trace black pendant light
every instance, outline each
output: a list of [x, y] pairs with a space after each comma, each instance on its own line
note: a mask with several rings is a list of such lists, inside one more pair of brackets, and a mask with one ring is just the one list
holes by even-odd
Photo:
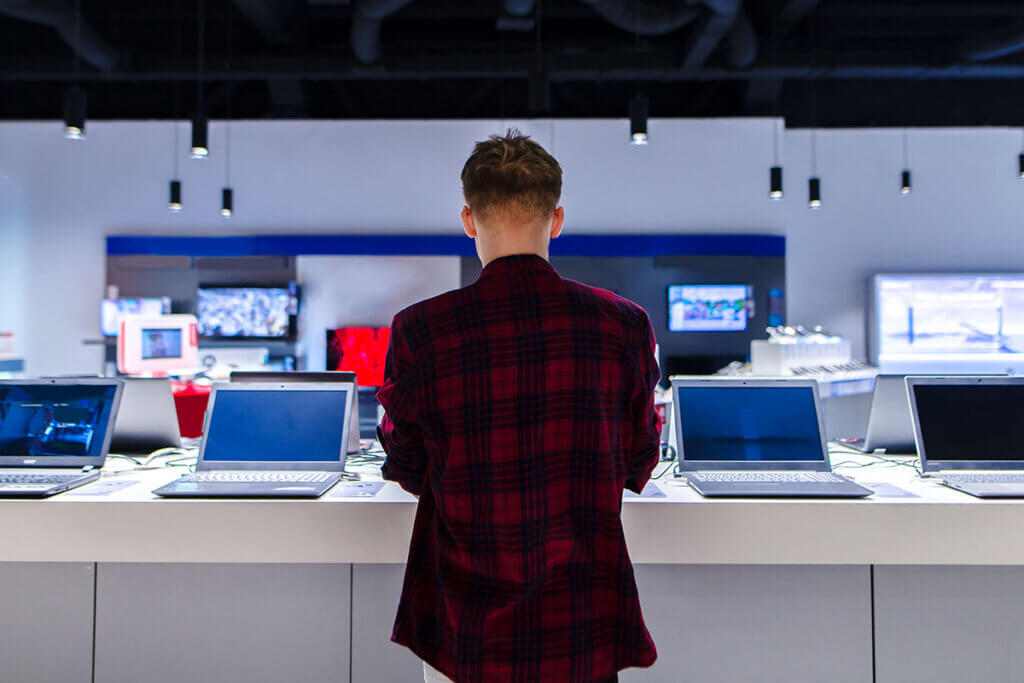
[[648, 132], [648, 100], [643, 94], [637, 93], [632, 99], [629, 104], [630, 132], [630, 143], [633, 145], [646, 145], [649, 143]]
[[209, 124], [204, 105], [203, 88], [205, 24], [205, 0], [199, 0], [197, 15], [197, 77], [196, 81], [197, 95], [197, 109], [192, 118], [191, 139], [191, 158], [196, 159], [206, 159], [209, 155]]
[[820, 209], [822, 205], [821, 192], [821, 182], [817, 172], [816, 130], [812, 128], [811, 135], [811, 176], [808, 182], [808, 204], [811, 209]]
[[[63, 102], [64, 132], [64, 138], [71, 140], [85, 140], [87, 100], [85, 91], [79, 86], [79, 54], [77, 49], [73, 50], [74, 58], [74, 74], [75, 84], [65, 91]], [[75, 1], [75, 36], [77, 46], [81, 44], [81, 11], [80, 0]]]
[[781, 120], [775, 126], [773, 130], [773, 142], [774, 164], [770, 169], [770, 199], [777, 201], [784, 197], [783, 184], [783, 170], [780, 159], [780, 128], [783, 124]]
[[179, 213], [183, 210], [182, 195], [182, 186], [179, 176], [178, 160], [179, 150], [180, 126], [179, 121], [174, 121], [172, 125], [174, 126], [172, 165], [173, 171], [172, 178], [169, 182], [169, 190], [168, 209], [174, 213]]
[[911, 194], [912, 190], [912, 181], [909, 160], [909, 134], [907, 129], [903, 129], [903, 169], [901, 173], [900, 191], [901, 195], [905, 196]]

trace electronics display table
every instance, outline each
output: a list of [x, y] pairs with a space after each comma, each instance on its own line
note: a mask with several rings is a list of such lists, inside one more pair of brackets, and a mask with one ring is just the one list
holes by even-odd
[[[415, 507], [414, 499], [389, 482], [373, 498], [342, 498], [340, 485], [317, 501], [159, 500], [148, 492], [180, 474], [181, 469], [118, 473], [100, 480], [136, 482], [102, 496], [81, 489], [44, 501], [0, 501], [0, 580], [7, 614], [0, 625], [0, 665], [18, 680], [97, 681], [249, 680], [414, 681], [418, 664], [412, 654], [388, 643]], [[622, 517], [648, 624], [661, 651], [652, 670], [624, 672], [623, 681], [1015, 681], [1024, 630], [1015, 620], [1024, 604], [1019, 587], [1024, 581], [1024, 501], [980, 501], [920, 478], [908, 467], [881, 465], [848, 470], [860, 483], [887, 483], [883, 495], [863, 501], [773, 500], [706, 500], [667, 474], [656, 482], [666, 497], [626, 500]], [[870, 462], [857, 456], [838, 455], [833, 460]], [[309, 676], [293, 669], [297, 658]]]

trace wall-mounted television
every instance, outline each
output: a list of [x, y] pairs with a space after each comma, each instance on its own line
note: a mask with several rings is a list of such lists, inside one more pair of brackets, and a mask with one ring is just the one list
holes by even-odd
[[168, 297], [160, 298], [132, 298], [102, 299], [100, 310], [100, 325], [102, 336], [115, 336], [119, 335], [121, 318], [125, 315], [136, 315], [148, 317], [154, 317], [171, 313], [171, 303]]
[[298, 307], [298, 287], [294, 282], [278, 286], [256, 286], [215, 284], [199, 286], [196, 309], [200, 336], [207, 338], [292, 341], [296, 336]]
[[712, 331], [745, 331], [751, 311], [752, 299], [751, 287], [747, 285], [697, 285], [681, 284], [668, 286], [668, 328], [669, 332]]
[[390, 337], [390, 327], [361, 327], [354, 326], [326, 330], [326, 369], [330, 371], [345, 371], [356, 372], [359, 387], [379, 387], [383, 382], [385, 361]]
[[954, 373], [1024, 372], [1024, 273], [1018, 274], [880, 274], [873, 277], [870, 301], [869, 334], [871, 360], [884, 372], [913, 374]]

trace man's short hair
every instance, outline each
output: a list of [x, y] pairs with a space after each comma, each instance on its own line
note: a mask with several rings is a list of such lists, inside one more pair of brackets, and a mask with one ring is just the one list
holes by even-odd
[[488, 140], [478, 142], [462, 170], [461, 177], [465, 200], [472, 211], [480, 216], [507, 211], [541, 219], [551, 216], [558, 204], [562, 185], [562, 172], [559, 163], [542, 146], [516, 129], [509, 129], [504, 136], [492, 135]]

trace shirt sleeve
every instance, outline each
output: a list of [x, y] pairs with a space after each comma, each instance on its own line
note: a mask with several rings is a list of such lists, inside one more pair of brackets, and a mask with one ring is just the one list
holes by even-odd
[[648, 317], [644, 313], [642, 317], [640, 336], [640, 342], [637, 347], [637, 389], [631, 397], [627, 433], [631, 435], [629, 453], [629, 467], [625, 487], [639, 494], [648, 481], [659, 459], [661, 419], [655, 408], [654, 399], [654, 390], [660, 378], [660, 372], [655, 355], [655, 337]]
[[414, 377], [416, 368], [412, 352], [404, 335], [400, 315], [393, 320], [386, 360], [383, 384], [375, 396], [384, 408], [385, 414], [377, 430], [378, 439], [386, 454], [382, 470], [383, 479], [397, 482], [406, 490], [415, 495], [420, 495], [425, 485], [427, 468], [427, 458], [422, 429], [417, 420], [420, 411], [417, 404], [418, 392]]

